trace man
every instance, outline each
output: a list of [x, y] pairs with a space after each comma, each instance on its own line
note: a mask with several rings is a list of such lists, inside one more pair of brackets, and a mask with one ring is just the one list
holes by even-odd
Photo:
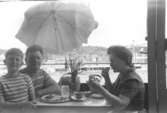
[[25, 59], [27, 67], [19, 71], [23, 73], [24, 73], [30, 76], [32, 80], [34, 86], [36, 97], [39, 97], [46, 94], [52, 93], [61, 94], [60, 92], [60, 88], [58, 84], [49, 76], [47, 72], [46, 72], [40, 68], [41, 66], [41, 65], [43, 58], [44, 53], [42, 47], [38, 45], [33, 45], [29, 47], [26, 52], [26, 57]]
[[99, 84], [98, 83], [98, 82], [91, 80], [89, 80], [88, 84], [90, 87], [90, 89], [101, 94], [105, 97], [108, 102], [112, 104], [113, 110], [114, 110], [120, 113], [135, 113], [143, 109], [144, 103], [144, 85], [139, 75], [135, 72], [134, 67], [132, 63], [132, 53], [126, 48], [122, 46], [113, 46], [109, 48], [107, 52], [109, 56], [110, 61], [110, 65], [112, 68], [114, 72], [119, 72], [119, 74], [117, 79], [112, 85], [108, 72], [109, 69], [108, 69], [102, 72], [102, 74], [103, 78], [104, 76], [106, 89]]

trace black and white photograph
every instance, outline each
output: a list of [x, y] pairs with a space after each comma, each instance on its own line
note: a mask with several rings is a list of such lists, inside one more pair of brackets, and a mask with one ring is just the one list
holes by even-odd
[[0, 0], [0, 113], [166, 113], [167, 109], [167, 89], [166, 62], [167, 57], [166, 20], [166, 0]]

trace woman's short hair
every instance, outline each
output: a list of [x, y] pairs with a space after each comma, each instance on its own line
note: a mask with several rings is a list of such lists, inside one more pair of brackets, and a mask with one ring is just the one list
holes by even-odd
[[24, 56], [22, 51], [20, 49], [16, 48], [12, 48], [8, 50], [7, 51], [5, 54], [5, 58], [7, 58], [7, 56], [12, 55], [17, 55], [21, 57], [23, 60], [23, 56]]
[[28, 53], [36, 52], [39, 51], [43, 56], [44, 54], [44, 52], [42, 47], [38, 45], [33, 45], [29, 47], [28, 47], [26, 51], [26, 55], [27, 57]]
[[132, 61], [133, 54], [132, 53], [129, 49], [123, 46], [112, 46], [108, 48], [107, 53], [108, 54], [113, 54], [119, 58], [120, 59], [124, 61], [125, 61], [126, 64], [130, 66], [133, 66]]

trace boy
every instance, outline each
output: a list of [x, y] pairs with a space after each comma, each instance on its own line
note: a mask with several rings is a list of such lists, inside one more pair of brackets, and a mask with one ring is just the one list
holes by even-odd
[[7, 67], [7, 74], [1, 77], [0, 78], [0, 103], [25, 103], [29, 101], [33, 101], [35, 98], [34, 94], [34, 90], [32, 82], [30, 77], [26, 75], [19, 73], [19, 68], [22, 66], [23, 62], [23, 52], [16, 48], [12, 48], [7, 51], [5, 55], [5, 59], [4, 62]]

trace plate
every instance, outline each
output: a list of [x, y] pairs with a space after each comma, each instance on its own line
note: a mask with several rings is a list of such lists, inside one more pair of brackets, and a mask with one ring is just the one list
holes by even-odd
[[88, 96], [91, 98], [101, 99], [105, 97], [104, 96], [100, 94], [96, 93], [92, 93], [92, 94]]
[[45, 95], [40, 98], [41, 101], [47, 103], [61, 103], [70, 101], [71, 100], [67, 97], [63, 97], [59, 95], [53, 94], [47, 94], [49, 95]]
[[71, 98], [71, 100], [81, 102], [86, 100], [87, 99], [84, 95], [82, 98], [78, 98], [74, 95], [72, 95]]

